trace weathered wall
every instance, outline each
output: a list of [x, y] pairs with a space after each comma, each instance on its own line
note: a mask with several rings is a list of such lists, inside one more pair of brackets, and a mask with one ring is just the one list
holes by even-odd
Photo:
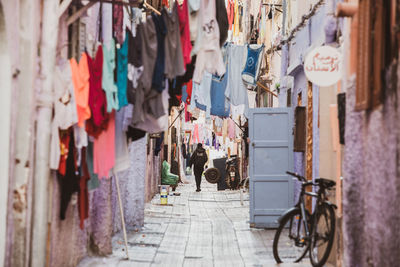
[[[400, 90], [399, 86], [387, 94], [384, 104], [372, 111], [366, 111], [358, 112], [354, 110], [355, 104], [355, 85], [354, 78], [348, 83], [346, 105], [346, 122], [344, 163], [343, 172], [344, 177], [343, 188], [343, 212], [345, 255], [345, 266], [398, 266], [400, 259], [400, 214], [397, 209], [400, 205], [399, 143], [400, 130], [399, 126], [400, 110], [398, 106], [400, 99]], [[397, 77], [400, 77], [400, 67], [397, 71]]]
[[[127, 230], [132, 230], [139, 229], [143, 226], [144, 222], [145, 187], [146, 167], [147, 160], [146, 153], [147, 136], [129, 144], [130, 167], [127, 171], [121, 172], [118, 174], [120, 185], [122, 205], [124, 209], [125, 222]], [[114, 232], [119, 232], [122, 228], [118, 201], [116, 193], [115, 181], [113, 178], [113, 200]]]

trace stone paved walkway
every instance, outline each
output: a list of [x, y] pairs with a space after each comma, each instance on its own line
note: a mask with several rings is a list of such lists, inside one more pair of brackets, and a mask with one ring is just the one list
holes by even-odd
[[287, 267], [294, 266], [301, 267], [312, 266], [308, 263], [279, 265], [275, 264], [272, 252], [273, 230], [249, 229], [249, 197], [247, 193], [243, 194], [243, 206], [241, 204], [239, 191], [218, 191], [216, 186], [203, 181], [201, 192], [197, 193], [193, 183], [178, 186], [177, 190], [181, 195], [168, 197], [169, 206], [161, 206], [159, 196], [155, 196], [151, 203], [146, 204], [145, 217], [145, 224], [142, 230], [138, 232], [128, 232], [128, 240], [130, 260], [125, 259], [124, 243], [121, 233], [113, 238], [113, 254], [104, 258], [85, 258], [80, 262], [79, 267], [115, 266], [119, 267], [132, 266], [227, 266], [256, 266]]

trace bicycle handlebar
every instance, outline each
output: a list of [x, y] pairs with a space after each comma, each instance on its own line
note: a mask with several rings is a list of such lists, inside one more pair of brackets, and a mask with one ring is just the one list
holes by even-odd
[[307, 180], [305, 179], [306, 178], [296, 173], [290, 172], [291, 171], [286, 171], [286, 173], [297, 178], [300, 182], [307, 182]]

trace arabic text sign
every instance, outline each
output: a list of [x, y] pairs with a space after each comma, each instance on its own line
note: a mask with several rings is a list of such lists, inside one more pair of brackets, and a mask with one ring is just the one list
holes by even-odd
[[341, 55], [338, 50], [332, 47], [326, 46], [322, 46], [316, 48], [309, 53], [306, 58], [304, 65], [304, 69], [306, 76], [308, 80], [317, 85], [323, 87], [330, 86], [338, 82], [341, 77]]

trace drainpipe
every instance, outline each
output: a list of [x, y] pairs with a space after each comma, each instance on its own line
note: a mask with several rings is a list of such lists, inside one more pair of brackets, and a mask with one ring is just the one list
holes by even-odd
[[285, 23], [286, 25], [287, 7], [287, 0], [283, 0], [282, 4], [283, 6], [283, 10], [282, 27], [282, 35], [284, 38], [286, 34], [286, 30]]
[[31, 266], [36, 267], [46, 266], [46, 245], [48, 228], [49, 181], [50, 177], [49, 160], [52, 116], [53, 94], [53, 75], [55, 66], [56, 50], [58, 35], [58, 21], [59, 1], [49, 0], [42, 0], [43, 15], [41, 43], [40, 45], [42, 87], [37, 96], [37, 120], [36, 133], [35, 158], [33, 188], [34, 199], [33, 212], [31, 262]]

